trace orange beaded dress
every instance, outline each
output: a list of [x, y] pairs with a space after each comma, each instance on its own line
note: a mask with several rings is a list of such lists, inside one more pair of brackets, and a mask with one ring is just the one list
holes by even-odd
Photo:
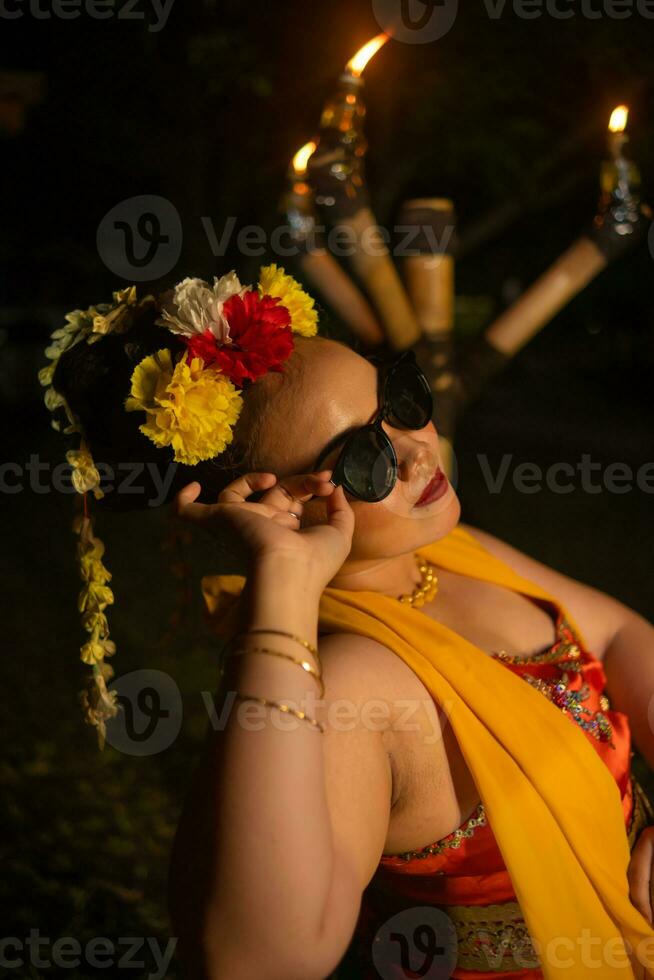
[[[429, 950], [412, 949], [411, 936], [420, 926], [420, 914], [398, 917], [401, 910], [431, 907], [444, 911], [456, 932], [456, 964], [450, 972], [443, 958], [439, 974], [437, 956], [431, 966], [433, 976], [461, 980], [509, 980], [532, 980], [543, 977], [504, 861], [482, 801], [457, 830], [440, 840], [421, 849], [396, 855], [383, 855], [377, 870], [365, 892], [356, 932], [344, 965], [335, 975], [335, 980], [390, 980], [391, 976], [401, 980], [422, 975], [417, 971], [429, 958]], [[606, 680], [602, 664], [586, 650], [560, 608], [555, 614], [558, 640], [548, 649], [531, 657], [512, 658], [499, 652], [492, 656], [530, 683], [581, 728], [614, 777], [620, 793], [630, 849], [643, 827], [654, 821], [649, 799], [630, 773], [631, 742], [627, 716], [611, 709], [605, 691]], [[395, 956], [381, 953], [377, 968], [373, 962], [375, 944], [385, 942], [378, 930], [392, 917], [397, 915], [398, 945]], [[404, 945], [404, 965], [393, 973], [392, 958], [402, 959], [401, 941]]]

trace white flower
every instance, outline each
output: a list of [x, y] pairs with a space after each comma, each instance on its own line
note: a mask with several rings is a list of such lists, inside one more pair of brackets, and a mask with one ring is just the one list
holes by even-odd
[[159, 325], [167, 327], [172, 333], [190, 336], [204, 333], [208, 328], [221, 344], [230, 344], [229, 326], [223, 312], [224, 303], [235, 295], [243, 295], [250, 287], [243, 287], [235, 273], [231, 272], [219, 279], [214, 278], [213, 288], [204, 280], [193, 278], [186, 278], [175, 287], [173, 292], [165, 297], [161, 317], [156, 321]]

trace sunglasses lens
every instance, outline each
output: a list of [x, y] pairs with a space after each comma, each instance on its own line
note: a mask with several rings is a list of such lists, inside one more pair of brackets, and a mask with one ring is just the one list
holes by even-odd
[[423, 374], [415, 364], [408, 362], [397, 366], [388, 376], [387, 395], [393, 417], [391, 421], [399, 423], [401, 427], [416, 430], [424, 428], [432, 418], [433, 410], [433, 400], [430, 388]]
[[352, 493], [361, 500], [372, 502], [379, 501], [389, 494], [394, 485], [396, 473], [394, 461], [387, 442], [380, 431], [370, 428], [363, 428], [352, 435], [343, 462], [343, 474]]

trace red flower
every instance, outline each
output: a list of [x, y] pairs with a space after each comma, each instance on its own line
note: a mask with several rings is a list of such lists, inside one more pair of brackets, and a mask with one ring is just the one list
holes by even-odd
[[255, 291], [249, 291], [242, 297], [235, 295], [224, 304], [223, 312], [229, 324], [231, 343], [220, 346], [209, 330], [188, 340], [188, 348], [191, 357], [201, 357], [206, 364], [216, 363], [235, 385], [242, 387], [245, 380], [253, 381], [270, 371], [281, 371], [283, 362], [289, 357], [294, 347], [289, 310], [279, 304], [279, 299], [266, 295], [262, 297]]
[[217, 339], [208, 327], [202, 334], [196, 334], [189, 338], [185, 337], [189, 356], [186, 360], [190, 360], [195, 357], [200, 357], [207, 366], [216, 361], [217, 354], [219, 349]]

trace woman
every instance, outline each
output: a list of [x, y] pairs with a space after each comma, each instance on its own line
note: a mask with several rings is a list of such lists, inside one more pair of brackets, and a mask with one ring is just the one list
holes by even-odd
[[[231, 472], [215, 452], [210, 469], [192, 461], [179, 408], [183, 396], [192, 415], [192, 389], [175, 390], [170, 365], [153, 364], [157, 342], [137, 324], [116, 340], [130, 366], [112, 376], [121, 398], [131, 377], [130, 410], [147, 413], [141, 433], [199, 473], [177, 496], [180, 516], [242, 546], [249, 562], [246, 580], [221, 576], [205, 581], [206, 601], [230, 643], [213, 724], [178, 830], [171, 868], [170, 903], [182, 957], [192, 977], [325, 979], [345, 955], [358, 976], [551, 977], [635, 977], [654, 965], [650, 875], [653, 838], [642, 797], [630, 779], [630, 727], [649, 764], [654, 766], [654, 740], [646, 718], [654, 680], [651, 626], [624, 606], [533, 561], [487, 535], [458, 527], [459, 503], [443, 474], [426, 384], [408, 355], [386, 370], [337, 343], [298, 329], [292, 297], [273, 276], [262, 276], [258, 295], [290, 313], [283, 328], [296, 334], [287, 355], [244, 385], [228, 439]], [[242, 378], [249, 331], [263, 330], [267, 320], [246, 291], [224, 294], [216, 283], [210, 320], [195, 317], [182, 283], [157, 323], [176, 328], [190, 355], [202, 353], [204, 366], [219, 363], [213, 382]], [[107, 448], [110, 423], [95, 424], [96, 446], [70, 380], [100, 343], [78, 353], [56, 370], [54, 385], [94, 451]], [[129, 336], [139, 329], [136, 357]], [[628, 832], [638, 840], [629, 855]]]

